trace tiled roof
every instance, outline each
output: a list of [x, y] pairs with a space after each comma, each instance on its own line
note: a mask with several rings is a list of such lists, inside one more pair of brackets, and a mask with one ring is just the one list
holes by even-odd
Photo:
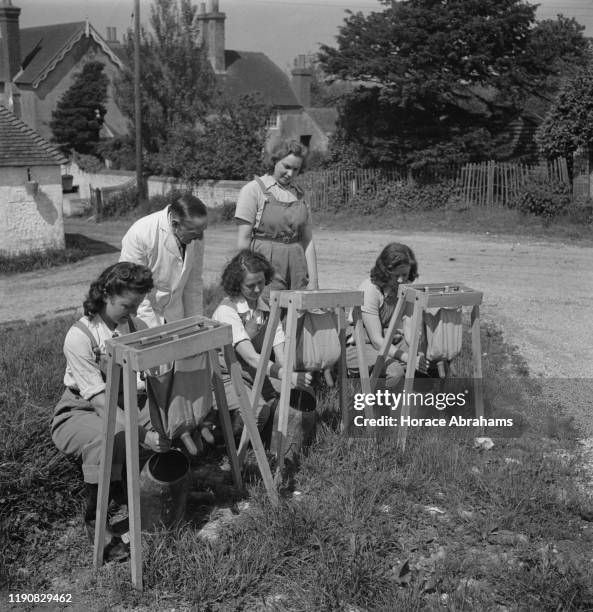
[[85, 21], [66, 23], [20, 29], [21, 54], [23, 71], [16, 79], [17, 84], [26, 84], [36, 86], [55, 66], [72, 47], [75, 43], [88, 33], [103, 49], [115, 63], [121, 63], [118, 56], [91, 25], [87, 26]]
[[5, 107], [0, 105], [0, 167], [15, 166], [52, 165], [59, 165], [67, 162], [66, 158], [52, 145], [33, 130]]
[[53, 58], [57, 57], [65, 45], [85, 27], [85, 22], [68, 23], [26, 28], [20, 30], [21, 53], [22, 63], [24, 67], [23, 73], [17, 79], [17, 83], [26, 84], [33, 83], [44, 70]]
[[219, 77], [224, 93], [234, 98], [243, 94], [258, 91], [262, 94], [268, 104], [278, 107], [301, 107], [291, 86], [288, 76], [264, 54], [259, 52], [252, 52], [225, 50], [226, 74]]

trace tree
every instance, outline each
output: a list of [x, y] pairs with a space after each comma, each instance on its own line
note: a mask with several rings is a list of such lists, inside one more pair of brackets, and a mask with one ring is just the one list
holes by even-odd
[[60, 148], [64, 154], [69, 155], [74, 151], [83, 154], [94, 154], [100, 139], [100, 132], [106, 112], [106, 107], [108, 80], [104, 72], [104, 64], [94, 61], [84, 65], [81, 72], [75, 76], [73, 83], [60, 99], [52, 115], [50, 126], [54, 136], [54, 141], [59, 144]]
[[[215, 92], [215, 76], [200, 44], [196, 19], [197, 7], [192, 5], [190, 0], [156, 0], [152, 6], [150, 19], [151, 31], [142, 30], [140, 48], [142, 67], [141, 92], [142, 134], [143, 146], [150, 162], [151, 156], [164, 153], [171, 144], [173, 130], [193, 131], [197, 123], [208, 115]], [[123, 113], [128, 117], [132, 127], [134, 120], [133, 58], [134, 52], [133, 34], [129, 32], [124, 41], [126, 67], [116, 85], [116, 96]]]
[[[144, 161], [147, 171], [177, 177], [192, 182], [207, 178], [244, 179], [259, 169], [266, 136], [265, 124], [270, 112], [260, 95], [252, 93], [233, 101], [224, 99], [218, 88], [214, 73], [202, 48], [196, 20], [196, 9], [189, 0], [156, 0], [151, 10], [151, 32], [143, 31], [141, 39], [142, 73], [142, 134]], [[134, 116], [133, 74], [133, 40], [129, 34], [126, 40], [127, 67], [116, 88], [118, 102], [132, 124]], [[104, 153], [122, 167], [134, 168], [130, 138], [120, 138], [103, 149]]]
[[368, 165], [403, 163], [423, 163], [430, 160], [455, 161], [486, 158], [496, 152], [496, 135], [510, 119], [518, 114], [528, 96], [539, 89], [559, 69], [560, 61], [573, 62], [583, 57], [586, 47], [581, 28], [575, 21], [559, 17], [558, 21], [535, 25], [535, 6], [519, 0], [382, 0], [385, 10], [367, 15], [350, 13], [339, 32], [336, 48], [322, 46], [320, 60], [323, 70], [332, 77], [358, 83], [356, 90], [344, 97], [339, 107], [340, 119], [336, 138], [344, 147], [351, 143], [362, 152], [361, 164]]
[[571, 159], [573, 154], [580, 148], [589, 151], [593, 142], [593, 68], [588, 66], [566, 83], [553, 103], [536, 134], [536, 140], [542, 153], [549, 158], [561, 156]]

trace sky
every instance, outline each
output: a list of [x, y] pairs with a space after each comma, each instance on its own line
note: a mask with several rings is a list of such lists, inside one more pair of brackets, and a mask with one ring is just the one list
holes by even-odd
[[[367, 13], [373, 10], [382, 10], [382, 5], [376, 0], [219, 0], [219, 9], [226, 14], [226, 49], [265, 52], [282, 70], [289, 70], [298, 54], [316, 53], [320, 44], [334, 45], [338, 29], [346, 16], [345, 10]], [[20, 24], [24, 27], [84, 20], [88, 16], [90, 23], [105, 37], [107, 26], [115, 26], [120, 39], [123, 32], [133, 25], [134, 0], [12, 0], [12, 4], [21, 8]], [[575, 18], [586, 27], [585, 35], [593, 36], [593, 0], [539, 0], [538, 19], [553, 18], [559, 13]], [[147, 21], [152, 0], [140, 0], [140, 10], [142, 21]], [[204, 0], [193, 0], [197, 4]]]

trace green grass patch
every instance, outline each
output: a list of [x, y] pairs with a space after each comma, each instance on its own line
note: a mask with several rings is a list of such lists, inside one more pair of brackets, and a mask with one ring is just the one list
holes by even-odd
[[80, 234], [65, 233], [65, 249], [53, 249], [14, 256], [0, 255], [0, 275], [9, 275], [54, 267], [74, 263], [90, 256], [114, 252], [119, 250], [105, 242], [99, 241]]
[[[224, 528], [217, 540], [205, 542], [192, 522], [170, 533], [144, 534], [144, 592], [133, 591], [127, 565], [107, 565], [95, 574], [80, 520], [81, 479], [75, 468], [54, 449], [48, 432], [51, 410], [61, 393], [64, 362], [60, 348], [71, 319], [56, 320], [0, 329], [0, 405], [5, 423], [0, 434], [0, 541], [0, 587], [13, 592], [41, 592], [51, 588], [54, 579], [74, 590], [73, 603], [92, 609], [122, 608], [228, 610], [585, 610], [593, 608], [593, 587], [588, 569], [593, 531], [579, 516], [588, 502], [574, 485], [578, 469], [572, 452], [576, 435], [569, 422], [543, 399], [539, 380], [530, 378], [527, 365], [496, 329], [485, 326], [481, 333], [487, 414], [508, 414], [524, 420], [526, 426], [519, 438], [497, 437], [493, 450], [481, 452], [473, 448], [473, 433], [463, 429], [410, 430], [406, 452], [402, 453], [388, 436], [380, 441], [347, 438], [339, 433], [336, 390], [324, 388], [319, 399], [320, 424], [315, 442], [294, 477], [299, 496], [286, 496], [277, 507], [270, 506], [258, 476], [248, 477], [249, 506]], [[468, 345], [456, 365], [460, 373], [468, 373]], [[221, 295], [211, 287], [207, 295], [208, 311]]]

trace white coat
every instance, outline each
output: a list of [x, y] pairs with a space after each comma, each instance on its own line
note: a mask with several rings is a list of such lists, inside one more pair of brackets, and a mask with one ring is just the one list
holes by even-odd
[[133, 224], [123, 238], [120, 260], [144, 265], [151, 269], [153, 275], [154, 287], [139, 307], [137, 316], [150, 327], [203, 313], [203, 281], [202, 277], [204, 245], [204, 240], [195, 240], [188, 244], [183, 258], [168, 219], [168, 207], [162, 210], [143, 217]]

